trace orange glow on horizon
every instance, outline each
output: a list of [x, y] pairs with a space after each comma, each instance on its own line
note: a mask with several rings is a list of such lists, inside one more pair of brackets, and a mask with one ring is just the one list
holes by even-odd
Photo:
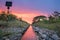
[[20, 14], [14, 13], [17, 17], [21, 17], [22, 19], [23, 20], [24, 20], [29, 23], [31, 24], [34, 17], [39, 15], [41, 14], [30, 14], [32, 13], [28, 14], [29, 13], [24, 14]]
[[[18, 17], [23, 18], [21, 19], [31, 24], [34, 17], [41, 15], [46, 15], [41, 12], [35, 11], [23, 11], [23, 10], [19, 12], [15, 11], [13, 11], [12, 14], [16, 15]], [[2, 11], [1, 9], [0, 12]]]
[[32, 11], [34, 12], [30, 11], [25, 12], [27, 11], [23, 12], [25, 11], [22, 12], [17, 13], [15, 12], [12, 13], [18, 17], [19, 17], [23, 18], [21, 19], [31, 24], [33, 21], [32, 21], [34, 17], [42, 15], [46, 15], [40, 12], [38, 12], [34, 11], [36, 12]]

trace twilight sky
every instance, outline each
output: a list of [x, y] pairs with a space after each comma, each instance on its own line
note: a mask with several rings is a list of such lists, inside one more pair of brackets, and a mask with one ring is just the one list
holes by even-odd
[[[60, 0], [12, 0], [13, 4], [13, 5], [10, 10], [11, 12], [19, 17], [22, 17], [22, 19], [30, 23], [31, 22], [32, 22], [33, 17], [40, 15], [47, 15], [53, 13], [55, 11], [60, 11]], [[6, 11], [7, 10], [5, 6], [5, 4], [6, 0], [0, 0], [0, 13], [2, 11]]]

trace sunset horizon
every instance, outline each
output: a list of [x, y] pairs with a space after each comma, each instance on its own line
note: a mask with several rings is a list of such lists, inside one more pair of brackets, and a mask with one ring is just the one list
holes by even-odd
[[[42, 15], [47, 16], [48, 16], [48, 14], [44, 14], [44, 12], [36, 11], [37, 10], [33, 11], [29, 10], [31, 11], [25, 10], [20, 10], [19, 12], [17, 11], [13, 11], [13, 9], [10, 13], [17, 16], [18, 18], [22, 18], [22, 20], [23, 20], [31, 24], [32, 24], [33, 20], [34, 17]], [[2, 12], [4, 11], [2, 9], [1, 11], [0, 9], [0, 13]], [[4, 12], [8, 13], [7, 12], [7, 10], [5, 11]]]
[[0, 40], [60, 40], [60, 0], [0, 0]]

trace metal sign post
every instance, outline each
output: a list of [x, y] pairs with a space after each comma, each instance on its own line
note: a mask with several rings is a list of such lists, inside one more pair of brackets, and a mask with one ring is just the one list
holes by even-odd
[[5, 7], [6, 5], [7, 7], [7, 13], [9, 13], [9, 10], [12, 5], [12, 1], [6, 1]]

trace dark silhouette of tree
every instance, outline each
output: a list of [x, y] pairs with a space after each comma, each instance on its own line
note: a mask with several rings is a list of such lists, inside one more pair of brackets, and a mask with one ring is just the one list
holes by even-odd
[[57, 32], [58, 36], [60, 36], [60, 12], [56, 11], [55, 10], [53, 14], [52, 14], [54, 17], [53, 21], [55, 18], [56, 25], [55, 23], [56, 27], [55, 25], [55, 29]]
[[48, 17], [49, 19], [49, 21], [50, 23], [54, 23], [58, 21], [59, 19], [60, 13], [56, 11], [54, 11], [54, 13]]
[[54, 13], [52, 15], [56, 18], [54, 19], [59, 19], [60, 13], [58, 11], [54, 11]]
[[54, 17], [50, 15], [48, 18], [49, 18], [49, 23], [54, 23]]
[[33, 22], [35, 22], [40, 21], [40, 19], [45, 20], [46, 20], [47, 17], [42, 15], [41, 16], [37, 16], [33, 18]]
[[54, 14], [54, 16], [58, 16], [59, 12], [55, 11], [54, 12], [53, 16]]

